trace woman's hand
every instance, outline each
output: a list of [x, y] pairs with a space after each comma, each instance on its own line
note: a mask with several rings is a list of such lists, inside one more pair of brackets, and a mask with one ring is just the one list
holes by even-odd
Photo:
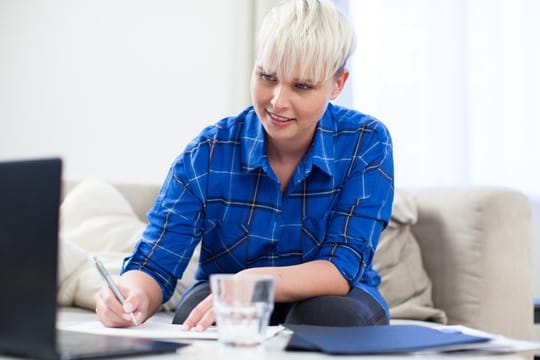
[[215, 322], [215, 317], [213, 305], [213, 295], [211, 294], [204, 299], [192, 310], [187, 318], [184, 322], [182, 326], [184, 330], [203, 331], [205, 330]]
[[108, 286], [104, 285], [95, 295], [96, 305], [96, 313], [100, 321], [107, 327], [127, 327], [135, 325], [129, 313], [133, 313], [137, 324], [140, 324], [156, 312], [161, 304], [162, 294], [160, 287], [152, 277], [141, 271], [128, 271], [122, 275], [118, 282], [119, 289], [125, 299], [124, 305], [120, 303]]
[[[149, 300], [142, 289], [136, 289], [119, 286], [120, 292], [124, 295], [125, 301], [122, 306], [108, 286], [104, 285], [95, 295], [96, 305], [96, 313], [100, 321], [107, 327], [126, 327], [141, 324], [148, 315], [148, 308]], [[130, 313], [134, 315], [136, 321], [135, 325], [132, 319]]]

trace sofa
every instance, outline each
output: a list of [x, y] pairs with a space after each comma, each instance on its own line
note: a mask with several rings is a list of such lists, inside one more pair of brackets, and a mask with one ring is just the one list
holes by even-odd
[[[381, 237], [374, 262], [382, 280], [380, 288], [388, 302], [393, 323], [446, 324], [458, 324], [518, 339], [533, 339], [532, 242], [531, 214], [528, 199], [522, 194], [511, 189], [486, 187], [463, 187], [459, 188], [419, 188], [397, 189], [391, 221]], [[88, 254], [97, 254], [113, 274], [118, 275], [123, 257], [129, 253], [145, 225], [146, 213], [151, 206], [159, 190], [159, 185], [133, 184], [114, 184], [89, 179], [81, 181], [64, 181], [63, 188], [60, 227], [60, 255], [58, 300], [64, 321], [75, 313], [92, 311], [94, 304], [93, 295], [102, 281], [88, 259]], [[195, 251], [189, 267], [179, 282], [173, 298], [163, 305], [161, 318], [171, 316], [175, 303], [192, 280], [198, 257]]]

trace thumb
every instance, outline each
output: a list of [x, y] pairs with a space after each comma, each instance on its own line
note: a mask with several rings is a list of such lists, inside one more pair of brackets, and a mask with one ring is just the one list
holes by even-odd
[[146, 317], [148, 310], [148, 306], [149, 302], [144, 291], [138, 291], [138, 289], [132, 289], [128, 292], [123, 305], [123, 310], [126, 312], [133, 312], [138, 318], [142, 318]]
[[127, 300], [126, 300], [123, 305], [123, 310], [127, 312], [134, 312], [137, 307], [131, 302]]
[[137, 295], [137, 292], [132, 290], [132, 289], [124, 287], [120, 287], [120, 290], [124, 296], [124, 301], [122, 307], [124, 311], [128, 312], [132, 312], [136, 310], [139, 306], [140, 302], [140, 296]]

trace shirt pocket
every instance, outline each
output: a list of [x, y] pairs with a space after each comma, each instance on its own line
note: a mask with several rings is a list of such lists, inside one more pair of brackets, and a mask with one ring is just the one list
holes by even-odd
[[242, 224], [222, 222], [221, 220], [209, 219], [205, 221], [204, 233], [201, 245], [201, 255], [200, 264], [204, 267], [207, 274], [216, 273], [235, 273], [245, 269], [248, 257], [249, 230]]
[[327, 236], [328, 226], [329, 219], [331, 218], [331, 212], [326, 212], [323, 216], [315, 218], [316, 217], [306, 217], [302, 220], [302, 224], [300, 236], [302, 255], [302, 262], [312, 261], [317, 259], [317, 256], [321, 247], [325, 245], [325, 241]]

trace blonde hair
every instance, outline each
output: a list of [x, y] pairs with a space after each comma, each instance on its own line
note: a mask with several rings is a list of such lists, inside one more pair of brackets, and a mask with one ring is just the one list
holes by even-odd
[[258, 34], [256, 50], [256, 66], [260, 66], [265, 72], [274, 73], [286, 79], [297, 77], [302, 80], [309, 80], [315, 82], [323, 81], [335, 75], [345, 67], [348, 59], [355, 47], [355, 39], [354, 30], [347, 20], [335, 7], [329, 0], [291, 0], [283, 3], [272, 9], [265, 17]]

